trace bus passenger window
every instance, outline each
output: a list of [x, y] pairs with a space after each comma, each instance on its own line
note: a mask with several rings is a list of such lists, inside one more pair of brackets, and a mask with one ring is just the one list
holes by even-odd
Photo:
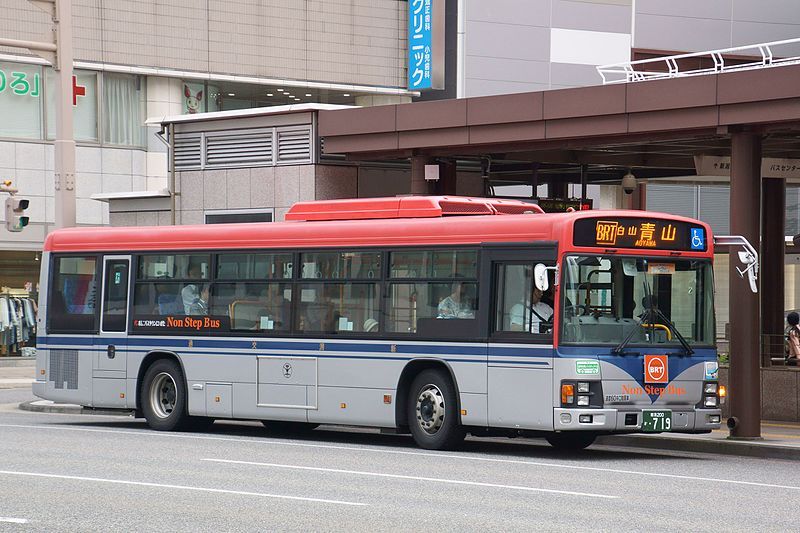
[[290, 331], [292, 291], [290, 284], [282, 283], [264, 283], [238, 282], [236, 283], [218, 283], [214, 285], [213, 292], [211, 314], [219, 317], [230, 316], [230, 330], [249, 330], [267, 333], [274, 331]]
[[379, 312], [377, 296], [377, 283], [315, 283], [301, 285], [297, 319], [297, 330], [308, 333], [377, 332], [379, 324], [377, 319]]
[[439, 301], [437, 308], [437, 314], [436, 318], [443, 319], [471, 319], [475, 318], [476, 306], [476, 300], [474, 293], [471, 289], [474, 284], [456, 282], [452, 284], [452, 289], [450, 294]]
[[96, 291], [96, 257], [60, 257], [55, 259], [52, 281], [50, 287], [49, 329], [56, 331], [81, 332], [90, 332], [96, 330]]

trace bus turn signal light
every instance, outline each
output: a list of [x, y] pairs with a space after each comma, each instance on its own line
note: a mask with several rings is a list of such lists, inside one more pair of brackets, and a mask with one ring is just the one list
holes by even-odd
[[575, 388], [573, 384], [562, 384], [561, 389], [561, 401], [562, 405], [568, 404], [572, 404], [574, 400], [574, 388]]
[[718, 390], [718, 394], [720, 398], [725, 398], [727, 395], [727, 390], [726, 386], [722, 385], [719, 385]]

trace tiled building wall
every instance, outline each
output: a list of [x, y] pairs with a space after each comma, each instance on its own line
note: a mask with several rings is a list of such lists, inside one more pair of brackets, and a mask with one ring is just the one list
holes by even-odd
[[[0, 141], [0, 179], [10, 179], [21, 195], [31, 200], [27, 212], [30, 217], [30, 226], [23, 232], [15, 234], [6, 233], [0, 246], [14, 249], [29, 246], [41, 248], [47, 229], [54, 221], [54, 149], [52, 144], [33, 142], [12, 142]], [[110, 223], [107, 204], [90, 199], [91, 195], [100, 193], [127, 192], [146, 189], [146, 153], [140, 149], [107, 148], [96, 146], [77, 146], [76, 151], [76, 222], [81, 225], [98, 225]], [[0, 209], [0, 221], [4, 221], [5, 213]]]
[[[75, 59], [82, 60], [192, 71], [398, 87], [405, 85], [406, 2], [395, 0], [267, 0], [255, 2], [251, 0], [169, 0], [73, 0]], [[0, 36], [19, 39], [44, 40], [49, 33], [48, 16], [25, 0], [4, 0], [0, 13]], [[0, 48], [0, 52], [22, 54], [20, 50]]]
[[[176, 200], [177, 224], [203, 224], [207, 211], [253, 209], [274, 209], [274, 220], [283, 221], [287, 211], [294, 204], [301, 201], [357, 197], [357, 168], [350, 166], [312, 165], [295, 165], [291, 166], [261, 167], [235, 169], [177, 172], [176, 177], [176, 187], [178, 194]], [[112, 220], [113, 225], [117, 225], [117, 220]]]
[[693, 0], [673, 0], [666, 2], [659, 0], [636, 0], [636, 26], [634, 44], [636, 48], [691, 51], [701, 51], [747, 45], [800, 37], [800, 3], [790, 0], [707, 0], [700, 2]]
[[[788, 0], [668, 0], [536, 0], [465, 0], [464, 70], [463, 75], [465, 97], [602, 84], [602, 78], [596, 73], [596, 65], [630, 60], [631, 48], [686, 52], [711, 50], [800, 37], [800, 2]], [[782, 49], [783, 55], [800, 53], [799, 47], [794, 50]]]
[[466, 97], [542, 90], [597, 84], [602, 81], [594, 67], [598, 64], [628, 59], [630, 52], [631, 0], [499, 0], [492, 2], [477, 0], [466, 0], [464, 17], [466, 22], [464, 42], [464, 92]]

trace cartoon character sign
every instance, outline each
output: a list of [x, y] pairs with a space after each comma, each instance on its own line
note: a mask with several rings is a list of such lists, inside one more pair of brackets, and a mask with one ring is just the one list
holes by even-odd
[[203, 89], [199, 90], [196, 94], [193, 94], [188, 85], [184, 85], [184, 92], [186, 109], [189, 114], [195, 114], [200, 112], [201, 108], [203, 93]]

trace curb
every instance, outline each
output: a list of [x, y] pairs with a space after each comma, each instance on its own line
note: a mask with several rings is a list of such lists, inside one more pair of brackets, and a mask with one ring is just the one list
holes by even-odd
[[794, 460], [800, 461], [800, 447], [772, 443], [761, 441], [743, 441], [696, 438], [683, 438], [644, 436], [622, 435], [620, 436], [602, 436], [597, 438], [596, 444], [612, 446], [632, 447], [673, 451], [679, 451], [728, 455], [775, 459]]
[[34, 400], [25, 402], [19, 404], [18, 408], [25, 411], [49, 413], [67, 414], [80, 415], [78, 414], [99, 415], [126, 416], [130, 417], [134, 415], [134, 411], [126, 409], [96, 409], [73, 404], [61, 404], [46, 400]]

